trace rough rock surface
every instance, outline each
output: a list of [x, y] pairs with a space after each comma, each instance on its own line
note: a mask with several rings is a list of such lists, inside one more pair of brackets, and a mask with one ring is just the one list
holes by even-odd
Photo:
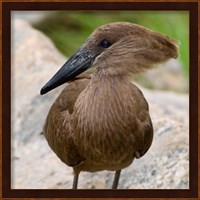
[[[63, 88], [58, 88], [46, 95], [40, 97], [39, 92], [44, 84], [57, 70], [66, 60], [55, 48], [51, 41], [41, 33], [35, 30], [25, 22], [20, 20], [13, 20], [12, 23], [12, 189], [56, 189], [71, 188], [73, 177], [72, 169], [64, 165], [51, 150], [42, 135], [40, 135], [45, 118], [50, 107], [59, 92]], [[145, 156], [140, 159], [136, 160], [127, 168], [122, 171], [119, 188], [126, 189], [189, 189], [189, 123], [189, 96], [172, 92], [167, 92], [148, 90], [139, 86], [149, 103], [151, 115], [154, 127], [154, 140], [151, 148]], [[114, 172], [106, 171], [95, 173], [89, 173], [85, 172], [81, 173], [79, 181], [79, 188], [83, 188], [87, 189], [94, 188], [102, 189], [111, 187]]]
[[135, 77], [140, 84], [148, 88], [152, 88], [154, 89], [170, 91], [183, 92], [188, 92], [189, 90], [189, 82], [182, 72], [181, 65], [179, 60], [172, 59], [165, 63], [160, 66], [158, 66], [152, 70], [147, 71], [145, 74], [140, 74]]
[[28, 11], [29, 12], [25, 11], [16, 11], [12, 12], [12, 18], [15, 19], [24, 20], [31, 24], [33, 24], [33, 25], [38, 23], [47, 18], [51, 15], [55, 13], [56, 12], [58, 11], [55, 11]]

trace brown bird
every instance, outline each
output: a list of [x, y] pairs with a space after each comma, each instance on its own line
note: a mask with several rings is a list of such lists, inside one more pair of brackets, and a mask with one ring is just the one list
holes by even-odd
[[[67, 165], [73, 167], [74, 174], [73, 189], [77, 188], [79, 172], [83, 171], [94, 172], [104, 170], [116, 171], [112, 188], [116, 190], [119, 180], [121, 169], [129, 166], [135, 158], [139, 158], [143, 156], [151, 146], [153, 135], [153, 130], [152, 123], [150, 118], [148, 104], [144, 97], [142, 92], [131, 82], [131, 75], [149, 69], [158, 64], [166, 61], [171, 58], [177, 58], [178, 54], [178, 46], [177, 41], [166, 36], [135, 24], [124, 22], [117, 22], [102, 26], [96, 29], [86, 41], [41, 90], [41, 94], [44, 94], [66, 82], [69, 83], [56, 100], [50, 110], [45, 123], [43, 133], [47, 140], [49, 145], [61, 160]], [[93, 73], [83, 72], [91, 67], [95, 68]]]

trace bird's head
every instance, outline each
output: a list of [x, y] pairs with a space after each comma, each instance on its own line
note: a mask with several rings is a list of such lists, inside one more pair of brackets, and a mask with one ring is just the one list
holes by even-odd
[[177, 41], [167, 36], [150, 30], [138, 25], [126, 22], [117, 22], [115, 23], [107, 24], [98, 28], [93, 32], [82, 46], [74, 53], [57, 73], [53, 77], [41, 90], [41, 94], [44, 94], [64, 83], [70, 80], [84, 71], [91, 67], [97, 68], [96, 70], [113, 76], [118, 75], [127, 75], [144, 71], [158, 64], [166, 61], [171, 58], [178, 58], [178, 45]]

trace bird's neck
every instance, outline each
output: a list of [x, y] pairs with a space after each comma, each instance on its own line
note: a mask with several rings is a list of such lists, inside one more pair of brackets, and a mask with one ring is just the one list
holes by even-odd
[[128, 108], [132, 103], [133, 96], [132, 89], [132, 84], [128, 77], [122, 76], [110, 76], [109, 74], [105, 73], [100, 73], [95, 72], [92, 76], [92, 77], [90, 82], [85, 89], [81, 94], [78, 99], [76, 105], [79, 111], [83, 112], [83, 115], [91, 115], [86, 117], [89, 119], [91, 116], [91, 119], [94, 119], [94, 117], [99, 117], [100, 113], [105, 116], [101, 118], [103, 118], [107, 115], [111, 116], [109, 115], [111, 114], [109, 113], [114, 111], [113, 115], [123, 116], [120, 113], [125, 111], [130, 108]]
[[125, 85], [130, 84], [130, 77], [127, 75], [115, 74], [109, 73], [109, 71], [102, 69], [94, 72], [91, 79], [91, 85], [96, 86], [102, 85], [103, 87], [106, 83], [106, 85], [111, 87], [112, 88], [117, 87], [119, 89], [121, 88], [119, 87]]

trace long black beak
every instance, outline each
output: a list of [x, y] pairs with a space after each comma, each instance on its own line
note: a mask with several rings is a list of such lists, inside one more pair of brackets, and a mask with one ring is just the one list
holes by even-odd
[[83, 72], [84, 71], [88, 69], [92, 64], [94, 60], [94, 56], [92, 54], [90, 49], [89, 51], [86, 47], [82, 46], [75, 54], [68, 59], [68, 60], [56, 74], [44, 85], [40, 92], [41, 96], [42, 95], [65, 83]]

